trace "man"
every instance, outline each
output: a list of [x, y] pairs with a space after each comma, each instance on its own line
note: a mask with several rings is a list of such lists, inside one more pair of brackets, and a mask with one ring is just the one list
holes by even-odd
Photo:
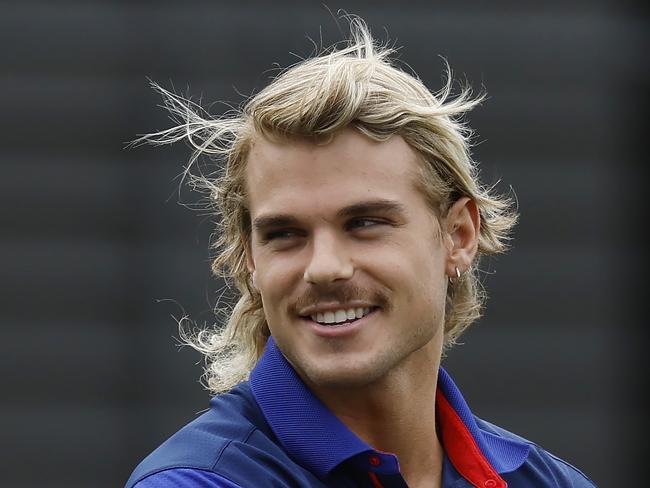
[[187, 137], [197, 150], [194, 157], [209, 154], [225, 159], [225, 169], [218, 177], [193, 179], [208, 188], [222, 220], [214, 269], [232, 279], [242, 294], [223, 330], [201, 332], [192, 343], [208, 357], [207, 382], [214, 394], [210, 410], [172, 436], [137, 467], [126, 487], [186, 487], [594, 487], [581, 472], [528, 441], [473, 416], [454, 383], [440, 366], [441, 354], [480, 313], [481, 297], [477, 287], [476, 264], [481, 255], [502, 252], [516, 217], [507, 201], [479, 185], [468, 148], [467, 131], [458, 118], [477, 103], [465, 92], [449, 102], [451, 78], [443, 91], [434, 97], [419, 80], [390, 65], [387, 51], [375, 47], [366, 27], [354, 19], [350, 45], [294, 65], [248, 102], [241, 113], [215, 120], [206, 119], [175, 95], [165, 92], [171, 112], [186, 118], [184, 124], [148, 137], [151, 141], [167, 144]]

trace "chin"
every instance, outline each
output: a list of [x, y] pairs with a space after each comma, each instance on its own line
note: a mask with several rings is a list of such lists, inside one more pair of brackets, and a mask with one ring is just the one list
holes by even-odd
[[343, 361], [338, 361], [334, 364], [329, 365], [317, 364], [312, 360], [297, 367], [293, 366], [306, 383], [316, 388], [337, 389], [342, 389], [361, 388], [369, 385], [377, 381], [385, 375], [385, 372], [381, 365], [373, 363], [359, 364], [360, 363], [346, 365]]
[[366, 374], [339, 374], [317, 373], [314, 375], [309, 375], [308, 380], [317, 389], [341, 390], [358, 389], [363, 388], [375, 382], [378, 378], [372, 377]]

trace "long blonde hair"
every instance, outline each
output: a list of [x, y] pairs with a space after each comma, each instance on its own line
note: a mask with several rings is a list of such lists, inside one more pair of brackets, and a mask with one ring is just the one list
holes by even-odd
[[[194, 150], [185, 174], [193, 187], [208, 192], [208, 199], [218, 219], [212, 271], [237, 287], [238, 299], [232, 310], [226, 310], [226, 325], [183, 334], [184, 340], [206, 356], [205, 383], [213, 393], [226, 391], [247, 378], [260, 356], [270, 334], [259, 294], [252, 285], [245, 259], [245, 250], [251, 233], [245, 182], [245, 167], [250, 146], [256, 137], [313, 138], [326, 142], [345, 127], [354, 127], [373, 140], [382, 141], [398, 133], [422, 157], [421, 189], [439, 219], [458, 198], [466, 196], [476, 201], [481, 217], [478, 256], [470, 270], [449, 285], [444, 326], [445, 348], [452, 346], [464, 330], [480, 316], [485, 296], [479, 281], [477, 264], [481, 255], [500, 253], [505, 250], [509, 234], [517, 218], [510, 199], [493, 194], [493, 188], [482, 187], [469, 151], [471, 131], [459, 119], [480, 102], [482, 97], [473, 98], [468, 87], [452, 100], [452, 76], [448, 68], [446, 86], [432, 94], [419, 79], [403, 71], [390, 59], [391, 49], [377, 45], [363, 21], [352, 17], [350, 39], [342, 46], [335, 46], [294, 65], [280, 74], [265, 88], [246, 102], [242, 108], [217, 118], [210, 117], [199, 105], [155, 85], [164, 97], [166, 106], [179, 123], [175, 127], [142, 137], [138, 140], [163, 145], [186, 139]], [[189, 171], [196, 161], [205, 155], [220, 162], [214, 173]]]

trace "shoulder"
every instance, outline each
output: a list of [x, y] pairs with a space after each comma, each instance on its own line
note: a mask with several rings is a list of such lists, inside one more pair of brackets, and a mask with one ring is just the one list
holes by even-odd
[[242, 488], [241, 486], [216, 473], [203, 470], [184, 468], [173, 468], [167, 470], [156, 472], [146, 477], [135, 484], [133, 488], [235, 488]]
[[216, 396], [211, 401], [209, 410], [182, 428], [159, 446], [137, 466], [126, 484], [126, 488], [166, 488], [170, 487], [229, 488], [259, 486], [259, 480], [263, 479], [270, 486], [278, 487], [301, 486], [318, 486], [317, 480], [288, 456], [267, 423], [252, 394], [248, 383], [243, 383], [230, 392]]
[[254, 432], [264, 424], [262, 417], [254, 402], [247, 383], [243, 383], [228, 393], [216, 396], [211, 401], [209, 410], [180, 429], [146, 457], [134, 470], [126, 485], [127, 488], [133, 487], [139, 481], [159, 472], [164, 472], [176, 468], [191, 468], [198, 472], [211, 470], [232, 443], [247, 443]]
[[538, 445], [522, 437], [481, 419], [477, 418], [477, 422], [481, 430], [489, 436], [525, 443], [529, 445], [529, 453], [523, 464], [515, 470], [502, 475], [510, 486], [562, 488], [596, 488], [596, 484], [577, 468], [547, 451]]

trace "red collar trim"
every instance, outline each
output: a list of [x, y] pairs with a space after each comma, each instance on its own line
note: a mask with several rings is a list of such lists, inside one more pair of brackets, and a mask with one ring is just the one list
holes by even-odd
[[462, 476], [476, 488], [507, 488], [507, 483], [502, 479], [483, 454], [475, 440], [468, 429], [442, 392], [438, 389], [436, 395], [438, 422], [442, 443], [449, 459], [458, 472]]

